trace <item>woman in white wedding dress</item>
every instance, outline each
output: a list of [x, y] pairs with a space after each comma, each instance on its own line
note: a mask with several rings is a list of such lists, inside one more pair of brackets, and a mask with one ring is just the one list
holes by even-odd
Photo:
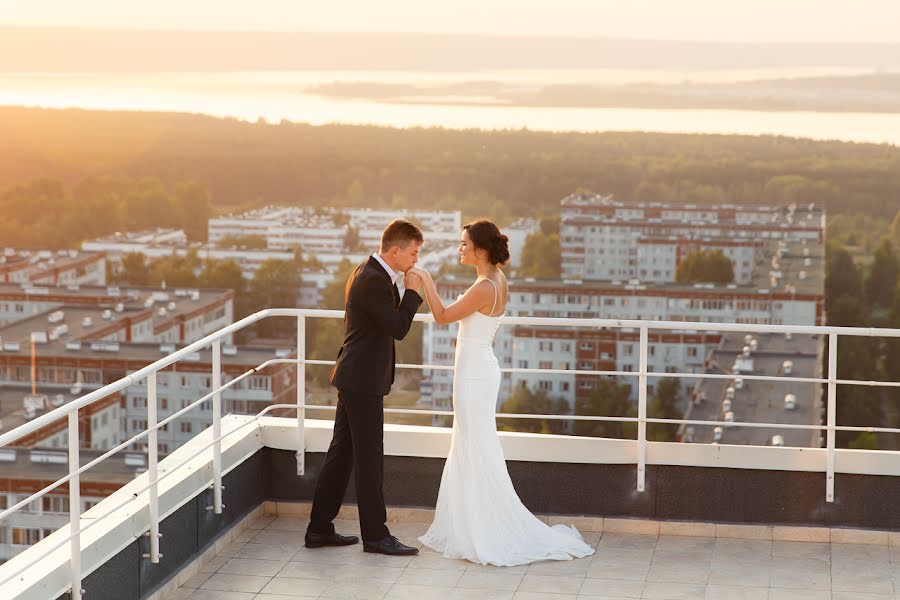
[[428, 273], [417, 268], [411, 271], [424, 279], [425, 294], [436, 321], [441, 324], [459, 321], [453, 388], [454, 418], [450, 451], [443, 471], [434, 521], [420, 542], [446, 557], [499, 566], [515, 566], [541, 560], [568, 560], [593, 554], [593, 549], [585, 543], [576, 529], [563, 525], [549, 526], [534, 516], [521, 502], [510, 480], [496, 427], [495, 411], [501, 376], [492, 343], [505, 310], [508, 294], [506, 279], [498, 266], [509, 259], [508, 240], [490, 221], [479, 221], [464, 226], [460, 247], [460, 263], [476, 267], [477, 280], [455, 303], [444, 306]]

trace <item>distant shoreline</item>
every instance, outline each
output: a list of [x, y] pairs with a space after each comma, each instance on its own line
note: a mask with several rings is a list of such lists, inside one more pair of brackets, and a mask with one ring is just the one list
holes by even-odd
[[401, 105], [435, 105], [523, 107], [657, 109], [670, 110], [735, 110], [765, 112], [877, 113], [891, 114], [900, 113], [900, 73], [879, 74], [837, 77], [821, 77], [714, 83], [598, 85], [563, 84], [543, 85], [532, 90], [497, 81], [487, 81], [440, 85], [417, 85], [401, 83], [338, 82], [310, 87], [307, 92], [331, 99], [358, 100]]

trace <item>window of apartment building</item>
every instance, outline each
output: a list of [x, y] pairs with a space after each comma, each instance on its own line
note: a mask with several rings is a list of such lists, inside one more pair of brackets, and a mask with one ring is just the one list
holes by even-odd
[[159, 403], [160, 409], [164, 410], [168, 410], [168, 398], [164, 397], [160, 397], [162, 398], [159, 398]]
[[148, 404], [147, 403], [147, 398], [140, 396], [135, 396], [132, 401], [133, 408], [137, 409], [140, 408], [147, 408]]
[[623, 364], [621, 370], [625, 372], [633, 372], [633, 366], [629, 364]]
[[559, 368], [565, 370], [569, 370], [570, 368], [570, 363], [568, 362], [560, 362]]
[[12, 544], [15, 545], [29, 546], [37, 543], [41, 538], [41, 530], [36, 528], [32, 528], [12, 527]]
[[249, 382], [248, 386], [250, 390], [269, 391], [270, 389], [271, 380], [270, 377], [264, 376], [252, 376], [249, 378]]
[[528, 367], [528, 362], [529, 361], [520, 359], [518, 362], [518, 368], [527, 369]]
[[147, 421], [139, 419], [132, 419], [132, 431], [142, 431], [147, 429]]
[[585, 342], [582, 342], [579, 347], [581, 351], [582, 350], [585, 351], [589, 350], [593, 350], [593, 344]]
[[552, 382], [550, 381], [544, 380], [540, 380], [539, 383], [539, 389], [545, 391], [552, 391]]
[[549, 341], [543, 341], [539, 342], [539, 351], [553, 351], [553, 342]]
[[539, 368], [542, 369], [551, 369], [553, 368], [552, 363], [552, 361], [539, 361]]
[[190, 387], [189, 376], [185, 375], [180, 376], [181, 388], [185, 388]]
[[44, 496], [42, 499], [43, 512], [51, 514], [68, 514], [68, 497], [64, 496], [54, 496]]
[[648, 345], [648, 355], [653, 356], [655, 356], [656, 352], [655, 353], [656, 347], [653, 345]]
[[560, 391], [566, 392], [570, 390], [570, 386], [569, 382], [560, 382]]
[[560, 346], [560, 350], [563, 352], [571, 352], [571, 343], [567, 342], [562, 342]]
[[192, 433], [192, 423], [190, 422], [181, 422], [180, 427], [181, 433], [185, 433], [188, 434]]
[[695, 357], [698, 355], [698, 351], [697, 347], [692, 346], [688, 346], [687, 349], [687, 356], [690, 357]]
[[159, 444], [158, 451], [159, 453], [164, 454], [168, 454], [169, 450], [168, 448], [168, 444], [162, 443], [163, 444]]
[[634, 348], [633, 344], [627, 344], [623, 345], [623, 355], [629, 356], [633, 355], [634, 349]]
[[8, 508], [8, 498], [6, 494], [4, 494], [0, 493], [0, 510], [4, 510]]

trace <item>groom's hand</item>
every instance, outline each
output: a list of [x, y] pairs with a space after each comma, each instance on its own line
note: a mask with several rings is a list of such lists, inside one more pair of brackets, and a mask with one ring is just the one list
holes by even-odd
[[421, 296], [423, 289], [423, 282], [420, 276], [414, 273], [407, 271], [404, 276], [404, 288], [413, 290]]

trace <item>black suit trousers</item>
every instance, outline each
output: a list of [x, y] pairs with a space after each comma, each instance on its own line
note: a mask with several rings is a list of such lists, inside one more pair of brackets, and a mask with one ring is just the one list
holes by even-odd
[[333, 520], [339, 512], [352, 471], [354, 475], [361, 532], [364, 541], [377, 541], [389, 535], [386, 525], [386, 511], [383, 493], [383, 397], [338, 390], [338, 398], [333, 437], [317, 482], [308, 530], [315, 533], [329, 534], [334, 532]]

